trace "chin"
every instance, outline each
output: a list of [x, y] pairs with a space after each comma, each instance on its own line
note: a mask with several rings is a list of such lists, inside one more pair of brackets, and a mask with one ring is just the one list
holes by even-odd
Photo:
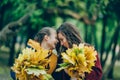
[[50, 49], [52, 50], [56, 48], [52, 47]]
[[57, 47], [53, 46], [53, 50], [54, 49]]

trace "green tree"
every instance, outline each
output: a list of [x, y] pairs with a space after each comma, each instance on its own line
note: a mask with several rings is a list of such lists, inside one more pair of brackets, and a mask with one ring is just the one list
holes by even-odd
[[[114, 64], [118, 57], [115, 57], [119, 55], [120, 50], [116, 50], [118, 46], [120, 48], [119, 44], [120, 44], [120, 37], [119, 33], [120, 27], [120, 5], [119, 7], [120, 1], [118, 0], [29, 0], [2, 0], [0, 4], [0, 23], [1, 21], [0, 30], [0, 46], [5, 45], [9, 45], [10, 51], [10, 56], [9, 61], [10, 59], [9, 65], [12, 65], [14, 58], [14, 56], [20, 51], [19, 49], [17, 53], [15, 50], [15, 44], [18, 42], [20, 46], [22, 43], [26, 44], [26, 42], [29, 38], [33, 38], [34, 34], [40, 29], [43, 27], [48, 26], [56, 28], [58, 28], [62, 22], [68, 21], [74, 24], [78, 27], [82, 37], [84, 41], [89, 43], [95, 46], [96, 49], [100, 55], [100, 58], [103, 69], [106, 65], [106, 62], [108, 58], [108, 55], [112, 55], [111, 63], [114, 63], [108, 66], [110, 66], [107, 71], [104, 72], [103, 80], [104, 80], [108, 77], [109, 78], [114, 79], [113, 72]], [[19, 36], [21, 41], [19, 43], [18, 41], [18, 40]]]

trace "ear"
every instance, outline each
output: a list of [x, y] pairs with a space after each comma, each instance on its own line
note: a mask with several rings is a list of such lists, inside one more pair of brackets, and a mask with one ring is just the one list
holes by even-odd
[[46, 34], [44, 37], [44, 41], [45, 39], [47, 41], [49, 38], [48, 34], [47, 36]]

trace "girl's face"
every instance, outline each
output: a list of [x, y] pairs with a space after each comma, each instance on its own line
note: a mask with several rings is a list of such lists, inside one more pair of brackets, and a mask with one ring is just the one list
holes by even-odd
[[65, 47], [68, 48], [69, 48], [68, 40], [66, 38], [63, 34], [59, 32], [58, 35], [58, 39], [60, 40], [60, 44]]

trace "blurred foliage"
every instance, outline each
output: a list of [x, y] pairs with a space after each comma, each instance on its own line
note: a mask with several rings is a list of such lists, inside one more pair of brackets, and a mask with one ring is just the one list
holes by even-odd
[[[62, 23], [66, 21], [70, 22], [78, 27], [80, 34], [85, 42], [87, 42], [95, 46], [98, 51], [99, 54], [100, 52], [100, 57], [102, 64], [103, 68], [107, 59], [103, 58], [103, 55], [107, 55], [105, 57], [107, 58], [109, 53], [111, 53], [117, 55], [118, 52], [119, 54], [120, 42], [119, 28], [120, 26], [120, 0], [1, 0], [0, 3], [0, 30], [2, 30], [5, 26], [11, 22], [16, 21], [20, 18], [25, 14], [29, 13], [33, 13], [32, 14], [29, 20], [26, 24], [21, 26], [21, 28], [16, 36], [16, 43], [20, 45], [25, 44], [28, 38], [33, 38], [36, 33], [43, 27], [48, 26], [53, 27], [57, 29]], [[115, 46], [116, 50], [116, 52], [114, 53], [112, 53], [113, 47], [114, 49], [113, 45], [115, 45], [115, 41], [117, 41], [117, 45]], [[114, 59], [111, 59], [111, 63], [113, 60]], [[14, 55], [17, 54], [16, 52]], [[7, 44], [8, 45], [9, 41]], [[15, 45], [17, 44], [12, 44]]]

